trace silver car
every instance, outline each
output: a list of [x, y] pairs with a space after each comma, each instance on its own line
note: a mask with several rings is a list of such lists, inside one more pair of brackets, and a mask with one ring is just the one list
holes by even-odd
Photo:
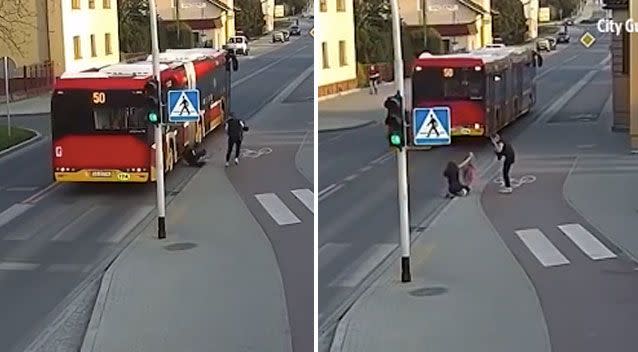
[[272, 41], [273, 43], [280, 42], [285, 42], [285, 38], [284, 33], [280, 31], [275, 31], [277, 32], [273, 32], [272, 37]]

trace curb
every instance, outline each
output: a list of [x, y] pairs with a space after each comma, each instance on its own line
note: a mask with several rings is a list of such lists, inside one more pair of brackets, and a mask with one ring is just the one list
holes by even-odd
[[356, 129], [371, 125], [377, 123], [377, 121], [371, 120], [365, 120], [360, 123], [353, 125], [343, 127], [323, 128], [325, 129], [318, 128], [318, 133], [322, 133], [339, 131], [343, 131]]
[[[370, 87], [365, 87], [361, 88], [356, 88], [349, 90], [329, 95], [319, 97], [315, 100], [318, 102], [321, 102], [335, 98], [348, 95], [359, 92], [370, 89], [368, 88]], [[394, 82], [383, 82], [378, 85], [378, 87], [381, 87], [394, 84]]]
[[[93, 351], [95, 344], [97, 335], [101, 321], [109, 291], [114, 269], [113, 262], [104, 273], [100, 283], [100, 286], [98, 292], [89, 321], [80, 349], [80, 351]], [[117, 256], [121, 255], [121, 253]]]
[[0, 158], [12, 152], [16, 151], [34, 143], [42, 139], [42, 135], [38, 132], [34, 130], [27, 128], [19, 127], [22, 129], [27, 130], [34, 133], [34, 136], [30, 137], [30, 138], [10, 147], [1, 151], [0, 152]]
[[[16, 118], [24, 117], [28, 117], [46, 115], [50, 115], [52, 111], [48, 110], [50, 111], [31, 112], [21, 113], [11, 113], [11, 117], [18, 117]], [[8, 116], [5, 114], [0, 114], [0, 118], [5, 118]]]

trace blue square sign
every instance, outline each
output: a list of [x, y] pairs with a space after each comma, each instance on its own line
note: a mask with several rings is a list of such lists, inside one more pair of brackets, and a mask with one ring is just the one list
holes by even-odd
[[416, 146], [426, 146], [447, 145], [451, 144], [451, 113], [449, 107], [433, 107], [429, 108], [415, 108], [413, 111], [413, 144]]
[[168, 91], [168, 102], [169, 122], [177, 123], [188, 122], [197, 122], [200, 117], [200, 95], [198, 90], [194, 89], [192, 90], [176, 90]]

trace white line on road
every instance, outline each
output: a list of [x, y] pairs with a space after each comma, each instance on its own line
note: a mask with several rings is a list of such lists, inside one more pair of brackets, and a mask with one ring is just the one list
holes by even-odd
[[319, 271], [326, 265], [331, 262], [337, 257], [343, 253], [347, 248], [351, 246], [351, 244], [345, 243], [327, 243], [320, 247], [318, 253], [318, 257]]
[[56, 182], [50, 184], [46, 187], [34, 194], [33, 195], [22, 202], [23, 203], [33, 204], [41, 199], [50, 191], [54, 188], [60, 184]]
[[93, 213], [98, 207], [97, 206], [93, 206], [89, 208], [89, 209], [78, 216], [72, 221], [66, 225], [53, 236], [51, 240], [54, 241], [58, 241], [67, 242], [72, 241], [76, 238], [81, 234], [79, 231], [71, 232], [69, 230], [82, 221], [88, 215]]
[[328, 286], [333, 287], [340, 287], [353, 288], [360, 284], [363, 279], [383, 261], [398, 245], [396, 244], [375, 244], [361, 256], [358, 260], [354, 262], [348, 267]]
[[30, 271], [35, 269], [40, 265], [38, 264], [32, 263], [16, 262], [0, 262], [0, 270], [5, 271]]
[[114, 234], [104, 241], [99, 242], [118, 243], [125, 237], [154, 209], [154, 206], [150, 206], [146, 205], [136, 210], [132, 217], [117, 231]]
[[285, 56], [269, 64], [264, 66], [258, 70], [257, 70], [242, 78], [234, 82], [231, 87], [233, 88], [248, 80], [261, 73], [267, 70], [276, 65], [280, 62], [295, 56], [297, 53], [305, 49], [309, 46], [308, 45], [304, 45], [304, 46], [297, 50], [292, 53], [291, 55]]
[[322, 201], [331, 195], [335, 193], [345, 186], [342, 184], [340, 184], [338, 185], [327, 192], [326, 192], [320, 196], [319, 197], [318, 201]]
[[559, 229], [568, 237], [584, 252], [593, 260], [616, 258], [617, 256], [605, 246], [592, 234], [586, 229], [579, 224], [567, 224], [563, 225], [558, 225]]
[[549, 241], [539, 229], [526, 229], [522, 230], [517, 230], [516, 233], [518, 236], [534, 255], [541, 263], [544, 267], [556, 266], [570, 263], [568, 259]]
[[325, 193], [329, 191], [338, 185], [335, 184], [332, 184], [326, 187], [322, 190], [320, 191], [318, 195], [321, 196]]
[[60, 272], [69, 273], [86, 272], [90, 271], [91, 267], [90, 265], [80, 264], [52, 264], [46, 268], [45, 271], [50, 272]]
[[390, 153], [386, 153], [375, 159], [370, 162], [369, 164], [376, 164], [381, 163], [388, 159], [388, 158], [392, 157], [392, 154]]
[[308, 189], [297, 189], [295, 190], [291, 190], [291, 194], [292, 192], [298, 200], [299, 199], [313, 214], [314, 212], [314, 196], [312, 191]]
[[345, 182], [349, 182], [355, 179], [359, 176], [358, 174], [354, 174], [352, 175], [351, 175], [345, 178], [344, 179]]
[[41, 231], [51, 224], [51, 222], [59, 220], [63, 214], [67, 213], [72, 206], [71, 204], [60, 204], [55, 207], [48, 208], [38, 216], [37, 221], [30, 221], [22, 223], [13, 233], [4, 237], [3, 240], [18, 241], [24, 241], [32, 238]]
[[299, 223], [301, 222], [289, 208], [282, 202], [278, 196], [273, 193], [266, 193], [264, 194], [256, 194], [255, 197], [264, 208], [275, 221], [279, 225], [286, 225]]
[[598, 71], [592, 70], [582, 78], [567, 91], [556, 100], [543, 112], [543, 116], [537, 120], [539, 124], [541, 122], [546, 122], [552, 118], [570, 99], [580, 92], [585, 85], [591, 81]]
[[372, 166], [370, 165], [363, 167], [360, 169], [360, 172], [366, 172], [372, 169]]
[[32, 207], [32, 205], [24, 204], [18, 203], [20, 204], [15, 204], [3, 211], [0, 215], [0, 227], [5, 225], [15, 218], [19, 216]]
[[29, 187], [27, 186], [18, 186], [14, 187], [9, 187], [5, 189], [5, 191], [12, 192], [28, 192], [33, 191], [39, 188], [40, 187], [34, 186]]

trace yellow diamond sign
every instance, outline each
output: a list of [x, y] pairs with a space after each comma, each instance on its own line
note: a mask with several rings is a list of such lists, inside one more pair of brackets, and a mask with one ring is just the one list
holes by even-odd
[[594, 43], [596, 40], [596, 39], [593, 35], [586, 31], [580, 39], [580, 42], [587, 48], [591, 47]]
[[312, 28], [309, 32], [309, 33], [313, 38], [314, 36], [314, 28]]

